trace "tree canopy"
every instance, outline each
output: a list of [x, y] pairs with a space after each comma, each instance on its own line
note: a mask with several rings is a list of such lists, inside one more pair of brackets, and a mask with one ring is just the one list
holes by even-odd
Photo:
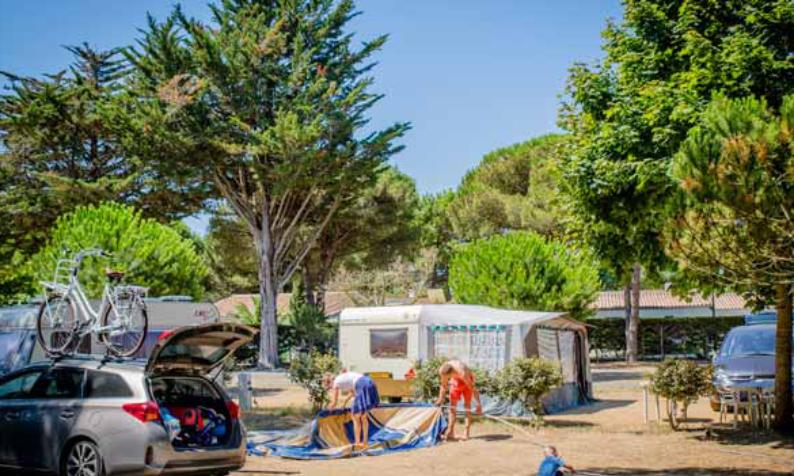
[[101, 298], [105, 280], [104, 267], [119, 268], [126, 273], [125, 282], [148, 287], [151, 295], [187, 295], [197, 299], [203, 296], [202, 282], [208, 271], [193, 242], [184, 238], [175, 230], [152, 219], [144, 218], [141, 213], [128, 206], [114, 203], [105, 203], [98, 206], [79, 206], [73, 211], [59, 217], [47, 243], [30, 261], [36, 281], [52, 281], [57, 259], [68, 258], [78, 251], [89, 248], [100, 248], [113, 254], [112, 258], [87, 258], [79, 276], [87, 297], [95, 299]]
[[714, 92], [721, 92], [731, 97], [753, 95], [764, 98], [776, 108], [794, 83], [794, 60], [790, 54], [794, 46], [794, 4], [787, 0], [751, 0], [739, 2], [696, 2], [681, 0], [626, 0], [622, 21], [609, 24], [603, 33], [605, 58], [592, 66], [577, 64], [571, 69], [565, 101], [560, 112], [560, 125], [572, 133], [573, 147], [563, 164], [564, 181], [580, 238], [589, 242], [599, 257], [607, 261], [625, 280], [632, 264], [638, 262], [652, 268], [664, 261], [661, 232], [665, 217], [665, 206], [675, 190], [666, 172], [674, 154]]
[[575, 317], [585, 317], [591, 312], [587, 306], [594, 300], [600, 287], [597, 268], [591, 256], [587, 253], [571, 249], [562, 244], [543, 237], [534, 232], [514, 232], [473, 242], [458, 249], [453, 256], [450, 266], [449, 283], [454, 299], [460, 303], [489, 305], [502, 308], [568, 312]]
[[532, 230], [547, 236], [559, 230], [565, 214], [559, 199], [559, 173], [558, 164], [566, 141], [565, 136], [552, 134], [535, 138], [522, 143], [498, 149], [485, 155], [479, 165], [466, 174], [447, 209], [454, 233], [461, 240], [468, 241], [511, 230]]
[[143, 98], [139, 109], [141, 121], [152, 129], [149, 142], [171, 144], [177, 151], [160, 157], [156, 170], [193, 171], [198, 182], [210, 182], [245, 224], [257, 250], [262, 311], [261, 367], [273, 367], [278, 363], [275, 315], [276, 293], [287, 284], [346, 197], [373, 183], [384, 162], [401, 148], [393, 143], [408, 127], [400, 122], [381, 130], [365, 130], [368, 110], [382, 97], [370, 91], [372, 55], [386, 43], [385, 35], [363, 43], [357, 50], [345, 28], [356, 13], [352, 0], [332, 1], [223, 0], [210, 5], [211, 20], [208, 25], [184, 15], [179, 8], [161, 23], [151, 17], [136, 47], [127, 54], [134, 65], [137, 93]]

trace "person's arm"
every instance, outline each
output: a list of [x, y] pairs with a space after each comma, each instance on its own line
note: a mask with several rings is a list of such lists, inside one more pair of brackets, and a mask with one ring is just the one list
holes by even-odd
[[328, 409], [331, 410], [335, 408], [338, 401], [339, 393], [339, 389], [335, 385], [332, 389], [332, 398], [330, 404], [328, 405]]
[[480, 397], [480, 393], [477, 387], [473, 372], [469, 371], [467, 375], [470, 387], [472, 390], [473, 395], [476, 400], [477, 404], [476, 411], [477, 415], [482, 413], [482, 406]]
[[562, 469], [566, 470], [566, 472], [569, 472], [574, 473], [575, 471], [572, 465], [564, 463], [566, 462], [560, 458], [559, 460]]
[[447, 389], [448, 381], [448, 376], [440, 376], [440, 388], [438, 397], [435, 403], [437, 406], [441, 406], [444, 402]]

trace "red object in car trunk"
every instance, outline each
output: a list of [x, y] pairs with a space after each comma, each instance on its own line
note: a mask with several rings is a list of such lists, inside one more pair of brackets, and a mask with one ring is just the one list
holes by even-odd
[[229, 414], [230, 419], [237, 420], [240, 416], [240, 408], [238, 404], [233, 401], [229, 400], [226, 405], [227, 410]]
[[124, 404], [122, 407], [125, 411], [143, 423], [160, 420], [161, 417], [158, 405], [154, 402], [146, 402], [142, 403], [136, 403]]

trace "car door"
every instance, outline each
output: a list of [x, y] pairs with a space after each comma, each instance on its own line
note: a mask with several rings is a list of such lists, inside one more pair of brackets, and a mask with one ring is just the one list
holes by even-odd
[[0, 465], [7, 466], [16, 466], [18, 462], [18, 447], [14, 444], [19, 428], [24, 426], [30, 414], [29, 401], [30, 393], [35, 383], [44, 372], [45, 368], [32, 368], [9, 374], [0, 380]]
[[27, 412], [17, 428], [11, 444], [17, 457], [16, 465], [26, 468], [57, 470], [59, 451], [68, 438], [81, 408], [81, 404], [85, 373], [84, 369], [64, 366], [57, 366], [49, 369], [40, 376], [31, 389]]

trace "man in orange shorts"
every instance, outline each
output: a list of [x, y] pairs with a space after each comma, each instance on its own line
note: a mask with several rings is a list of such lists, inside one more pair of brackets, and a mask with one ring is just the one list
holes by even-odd
[[464, 440], [469, 439], [472, 420], [471, 415], [471, 405], [472, 395], [476, 398], [477, 403], [476, 414], [482, 413], [482, 409], [479, 392], [476, 387], [474, 374], [463, 362], [456, 360], [449, 360], [439, 367], [440, 389], [436, 405], [443, 405], [448, 388], [449, 390], [450, 405], [449, 410], [449, 425], [446, 438], [449, 442], [455, 440], [455, 428], [458, 402], [463, 398], [466, 415], [466, 427]]

